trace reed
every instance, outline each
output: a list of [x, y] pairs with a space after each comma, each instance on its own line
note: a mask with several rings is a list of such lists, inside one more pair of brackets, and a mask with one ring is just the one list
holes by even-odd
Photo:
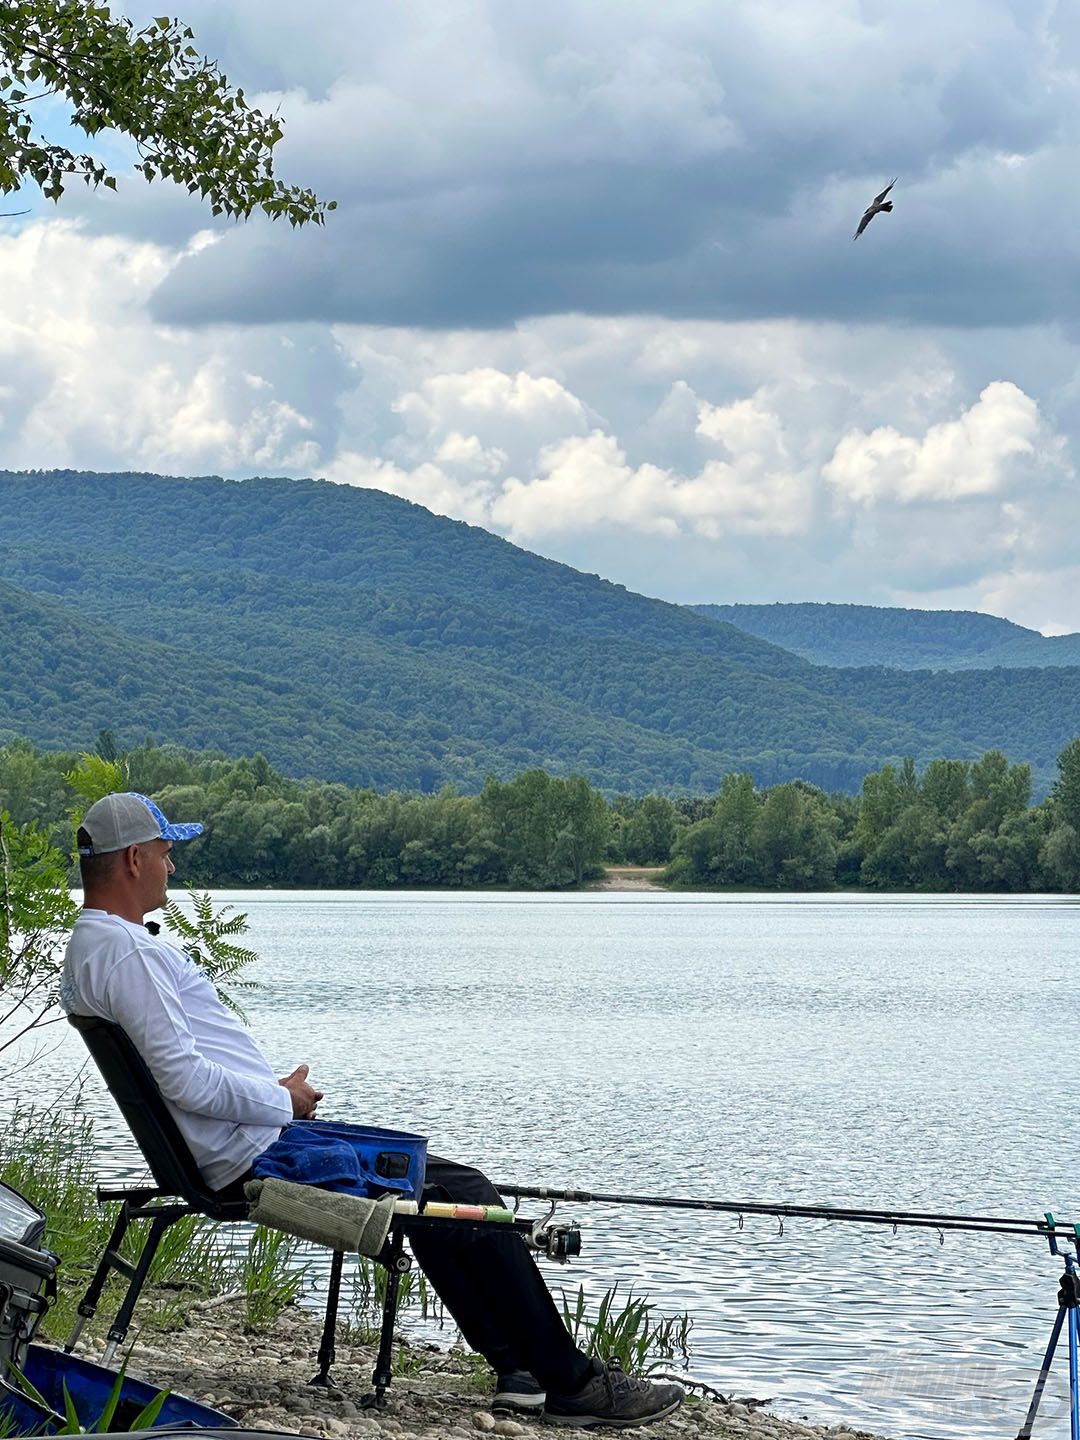
[[603, 1360], [617, 1358], [627, 1372], [648, 1375], [677, 1361], [687, 1368], [690, 1358], [689, 1344], [693, 1321], [686, 1312], [667, 1317], [658, 1314], [653, 1304], [644, 1297], [635, 1296], [631, 1289], [620, 1302], [617, 1283], [604, 1292], [595, 1310], [591, 1311], [582, 1285], [571, 1300], [561, 1291], [563, 1319], [575, 1342], [587, 1353]]

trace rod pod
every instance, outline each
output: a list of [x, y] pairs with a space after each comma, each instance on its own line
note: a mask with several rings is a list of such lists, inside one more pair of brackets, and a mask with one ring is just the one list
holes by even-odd
[[[1051, 1254], [1063, 1259], [1065, 1270], [1061, 1277], [1058, 1295], [1058, 1311], [1053, 1324], [1051, 1335], [1024, 1423], [1017, 1435], [1017, 1440], [1029, 1440], [1043, 1395], [1056, 1348], [1064, 1322], [1068, 1321], [1070, 1401], [1070, 1440], [1080, 1440], [1080, 1383], [1077, 1378], [1080, 1365], [1080, 1270], [1074, 1255], [1059, 1249], [1056, 1238], [1054, 1216], [1048, 1212], [1045, 1217], [1049, 1231], [1048, 1240]], [[1073, 1225], [1073, 1243], [1080, 1255], [1080, 1225]]]

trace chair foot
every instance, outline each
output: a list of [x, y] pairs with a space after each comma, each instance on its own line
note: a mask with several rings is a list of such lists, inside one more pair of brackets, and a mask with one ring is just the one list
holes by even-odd
[[385, 1409], [387, 1405], [387, 1398], [385, 1394], [369, 1393], [361, 1397], [359, 1403], [361, 1409]]
[[329, 1389], [333, 1388], [337, 1388], [329, 1371], [320, 1370], [308, 1383], [312, 1386], [316, 1386]]

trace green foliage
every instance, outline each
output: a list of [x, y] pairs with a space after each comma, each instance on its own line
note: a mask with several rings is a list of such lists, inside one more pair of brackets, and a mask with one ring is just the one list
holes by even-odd
[[118, 758], [107, 759], [96, 753], [83, 753], [74, 767], [64, 773], [64, 779], [76, 796], [71, 812], [73, 830], [78, 827], [87, 809], [98, 800], [111, 793], [128, 789], [126, 769]]
[[245, 1018], [243, 1010], [228, 987], [250, 991], [257, 988], [257, 982], [238, 978], [240, 971], [256, 961], [257, 955], [253, 950], [234, 944], [232, 938], [247, 932], [247, 918], [245, 914], [232, 914], [232, 907], [225, 906], [215, 913], [211, 896], [207, 893], [191, 894], [194, 917], [188, 917], [173, 899], [169, 899], [164, 908], [165, 921], [187, 955], [202, 968], [214, 984], [219, 1000], [241, 1018]]
[[16, 826], [6, 810], [0, 810], [0, 1053], [29, 1033], [50, 1022], [67, 934], [78, 912], [67, 890], [68, 858], [50, 842], [43, 831], [32, 822]]
[[58, 1339], [66, 1335], [74, 1321], [76, 1305], [105, 1244], [110, 1228], [109, 1216], [96, 1204], [97, 1157], [92, 1124], [77, 1095], [60, 1103], [46, 1106], [16, 1099], [0, 1135], [0, 1179], [44, 1212], [47, 1222], [44, 1244], [60, 1256], [59, 1295], [44, 1320], [45, 1331]]
[[628, 1373], [648, 1374], [678, 1359], [685, 1365], [689, 1365], [689, 1340], [693, 1323], [687, 1313], [669, 1317], [658, 1316], [652, 1303], [629, 1290], [620, 1305], [617, 1284], [603, 1294], [593, 1315], [589, 1313], [583, 1286], [579, 1288], [572, 1301], [561, 1291], [563, 1319], [575, 1343], [588, 1354], [602, 1359], [617, 1358]]
[[[126, 1360], [120, 1367], [109, 1393], [97, 1415], [80, 1414], [65, 1382], [62, 1387], [64, 1410], [64, 1422], [49, 1428], [53, 1434], [64, 1435], [106, 1433], [117, 1430], [116, 1419], [126, 1375]], [[153, 1398], [136, 1413], [124, 1429], [135, 1431], [152, 1428], [169, 1395], [169, 1391], [158, 1391]], [[26, 1375], [7, 1361], [10, 1380], [44, 1411], [50, 1412], [52, 1408]]]
[[[859, 885], [880, 889], [1015, 891], [1080, 888], [1080, 841], [1065, 816], [1065, 784], [1044, 804], [1031, 805], [1031, 769], [991, 750], [974, 762], [934, 760], [921, 771], [910, 758], [867, 775], [860, 797], [825, 792], [800, 780], [758, 790], [749, 771], [726, 775], [714, 797], [619, 796], [609, 803], [581, 777], [557, 777], [533, 768], [506, 782], [491, 778], [479, 796], [459, 795], [449, 786], [430, 796], [286, 779], [261, 754], [238, 760], [147, 743], [119, 758], [131, 785], [155, 798], [173, 819], [204, 821], [205, 835], [173, 852], [189, 883], [200, 886], [233, 885], [446, 888], [501, 886], [553, 888], [579, 884], [598, 873], [603, 861], [669, 864], [668, 878], [675, 884], [796, 890]], [[226, 986], [250, 987], [236, 978], [253, 954], [235, 942], [246, 927], [246, 917], [215, 911], [207, 893], [196, 893], [192, 916], [171, 902], [165, 915], [180, 945], [211, 974], [227, 1002]], [[36, 842], [48, 831], [71, 833], [55, 816], [71, 803], [47, 784], [58, 758], [18, 742], [0, 749], [0, 785], [11, 755], [25, 793], [49, 797]], [[1063, 774], [1071, 778], [1080, 746], [1063, 750]], [[64, 858], [53, 852], [54, 883]], [[53, 884], [56, 903], [71, 912]]]
[[506, 883], [516, 887], [539, 888], [579, 884], [588, 876], [598, 873], [607, 841], [607, 813], [602, 797], [580, 776], [564, 780], [550, 777], [544, 771], [532, 768], [506, 784], [490, 777], [480, 797], [480, 809], [490, 824], [492, 836]]
[[299, 1241], [283, 1232], [257, 1225], [249, 1238], [239, 1272], [239, 1283], [245, 1297], [245, 1320], [249, 1329], [258, 1330], [269, 1328], [283, 1311], [297, 1300], [303, 1289], [309, 1266], [298, 1262]]
[[1058, 823], [1071, 826], [1075, 831], [1080, 832], [1080, 736], [1065, 746], [1058, 758], [1058, 776], [1051, 794], [1053, 813]]
[[1052, 783], [1055, 755], [1080, 729], [1080, 689], [1069, 669], [961, 674], [821, 669], [733, 628], [528, 554], [483, 531], [443, 519], [389, 495], [317, 482], [188, 480], [62, 473], [0, 476], [0, 672], [0, 736], [27, 733], [36, 744], [91, 750], [105, 728], [123, 753], [144, 740], [146, 722], [184, 746], [239, 755], [258, 750], [279, 770], [383, 790], [478, 792], [491, 773], [504, 781], [531, 767], [560, 778], [579, 773], [608, 793], [715, 794], [725, 774], [748, 770], [759, 788], [802, 777], [826, 790], [857, 791], [865, 775], [910, 754], [922, 765], [940, 756], [971, 760], [990, 747], [1031, 763], [1040, 794]]
[[1080, 890], [1080, 738], [1076, 738], [1065, 747], [1058, 759], [1058, 776], [1050, 797], [1050, 826], [1041, 857], [1044, 865], [1057, 885], [1068, 891]]
[[905, 670], [1065, 666], [1080, 666], [1080, 635], [1048, 637], [1003, 619], [971, 611], [934, 611], [822, 603], [698, 605], [692, 608], [712, 620], [728, 623], [821, 665], [848, 667], [883, 666]]
[[215, 63], [198, 54], [191, 29], [163, 15], [141, 29], [92, 0], [12, 0], [0, 7], [0, 193], [11, 193], [30, 181], [56, 202], [71, 179], [81, 179], [89, 186], [116, 189], [116, 180], [99, 159], [35, 136], [30, 104], [43, 96], [63, 96], [71, 106], [71, 123], [91, 138], [110, 129], [134, 141], [139, 155], [134, 168], [149, 182], [166, 177], [209, 202], [212, 213], [246, 218], [257, 208], [272, 219], [284, 217], [293, 225], [320, 224], [335, 202], [321, 203], [311, 191], [284, 185], [273, 176], [273, 150], [283, 135], [280, 118], [250, 107], [242, 89], [232, 87]]
[[101, 1236], [106, 1233], [95, 1198], [96, 1162], [92, 1122], [78, 1095], [59, 1106], [15, 1100], [0, 1137], [0, 1172], [2, 1180], [47, 1214], [46, 1246], [59, 1254], [65, 1268], [76, 1269], [90, 1261]]
[[678, 812], [671, 800], [664, 796], [646, 795], [634, 804], [628, 820], [623, 829], [621, 855], [631, 864], [648, 865], [665, 864], [670, 858], [679, 822]]

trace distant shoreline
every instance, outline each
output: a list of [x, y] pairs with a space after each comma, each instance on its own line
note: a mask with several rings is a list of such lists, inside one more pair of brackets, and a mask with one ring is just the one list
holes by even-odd
[[586, 883], [580, 888], [589, 890], [610, 891], [662, 891], [668, 888], [660, 882], [665, 866], [636, 866], [620, 865], [605, 867], [603, 876], [596, 880]]

